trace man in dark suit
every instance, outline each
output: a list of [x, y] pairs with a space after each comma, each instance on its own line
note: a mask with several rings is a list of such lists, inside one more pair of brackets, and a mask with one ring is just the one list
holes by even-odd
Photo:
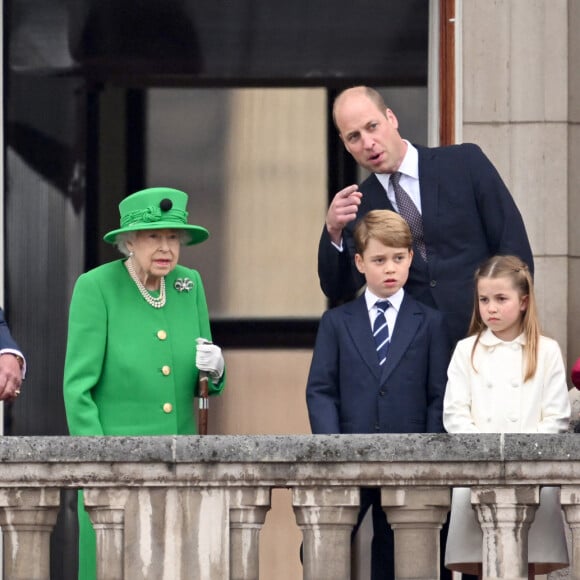
[[[395, 182], [407, 193], [420, 216], [421, 227], [405, 290], [417, 300], [442, 312], [450, 345], [465, 337], [472, 309], [473, 277], [476, 268], [487, 258], [496, 254], [514, 254], [520, 257], [533, 273], [533, 257], [521, 215], [500, 175], [478, 146], [470, 144], [431, 148], [416, 146], [401, 138], [398, 129], [398, 120], [377, 91], [363, 86], [348, 89], [339, 94], [334, 102], [333, 118], [342, 141], [357, 163], [372, 174], [359, 186], [350, 185], [337, 193], [329, 207], [318, 250], [318, 270], [322, 291], [333, 301], [351, 300], [366, 281], [355, 266], [353, 232], [357, 220], [373, 209], [387, 209], [402, 212], [397, 201]], [[449, 571], [442, 569], [446, 578]]]
[[25, 372], [25, 360], [18, 346], [12, 337], [4, 316], [3, 310], [0, 307], [0, 401], [11, 401], [18, 397]]
[[404, 214], [398, 206], [393, 177], [400, 177], [398, 183], [410, 197], [420, 215], [425, 257], [416, 249], [405, 290], [418, 300], [443, 312], [452, 346], [466, 334], [472, 309], [473, 277], [476, 268], [487, 258], [496, 254], [515, 254], [523, 260], [533, 273], [533, 257], [521, 215], [499, 174], [478, 146], [469, 144], [432, 148], [414, 146], [399, 135], [397, 117], [385, 104], [379, 93], [368, 87], [355, 87], [343, 91], [335, 100], [333, 113], [335, 123], [345, 147], [359, 164], [372, 173], [360, 186], [350, 185], [336, 194], [329, 208], [319, 246], [318, 271], [322, 290], [332, 301], [350, 300], [365, 281], [355, 268], [352, 234], [355, 222], [372, 209], [390, 209]]
[[[450, 351], [441, 313], [419, 302], [403, 289], [413, 258], [413, 239], [407, 222], [397, 213], [387, 210], [376, 210], [368, 213], [358, 222], [354, 233], [356, 268], [367, 281], [365, 293], [353, 301], [325, 312], [320, 322], [307, 384], [307, 402], [312, 434], [357, 433], [406, 433], [443, 432], [442, 409]], [[361, 507], [359, 525], [368, 509], [372, 509], [374, 534], [372, 548], [372, 579], [394, 579], [393, 537], [380, 503], [380, 490], [362, 488], [361, 493]]]

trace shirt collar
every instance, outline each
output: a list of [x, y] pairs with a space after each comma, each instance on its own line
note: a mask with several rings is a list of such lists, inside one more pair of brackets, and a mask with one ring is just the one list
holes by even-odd
[[405, 140], [407, 144], [407, 150], [405, 155], [398, 169], [399, 172], [415, 179], [419, 179], [418, 154], [417, 150], [409, 141]]
[[[405, 140], [408, 146], [406, 153], [398, 169], [399, 172], [418, 181], [419, 177], [418, 156], [418, 151], [411, 143]], [[386, 174], [377, 173], [376, 176], [387, 192], [389, 185], [391, 174], [384, 173]]]
[[488, 327], [482, 334], [478, 342], [483, 345], [488, 347], [500, 345], [505, 344], [515, 344], [526, 345], [526, 340], [524, 332], [511, 341], [506, 341], [502, 340], [495, 335]]
[[[397, 312], [399, 311], [404, 297], [404, 289], [402, 288], [395, 293], [395, 294], [388, 298], [392, 308]], [[387, 300], [384, 298], [382, 298], [375, 295], [367, 287], [365, 291], [365, 298], [368, 311], [370, 312], [375, 305], [376, 302], [380, 300]]]

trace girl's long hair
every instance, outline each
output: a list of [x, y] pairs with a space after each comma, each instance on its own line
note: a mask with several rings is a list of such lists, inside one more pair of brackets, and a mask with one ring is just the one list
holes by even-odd
[[535, 374], [537, 368], [540, 328], [532, 278], [528, 266], [516, 256], [506, 255], [491, 257], [479, 267], [475, 274], [474, 306], [468, 334], [477, 336], [471, 354], [472, 367], [476, 370], [474, 364], [474, 354], [481, 335], [487, 327], [482, 318], [479, 309], [479, 303], [478, 282], [483, 278], [509, 278], [521, 298], [527, 297], [527, 309], [522, 312], [521, 329], [525, 336], [526, 342], [524, 346], [524, 358], [526, 365], [524, 376], [524, 382], [532, 378]]

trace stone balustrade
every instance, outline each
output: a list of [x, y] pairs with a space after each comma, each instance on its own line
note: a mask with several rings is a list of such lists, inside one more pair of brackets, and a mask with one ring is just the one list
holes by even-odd
[[272, 487], [291, 488], [295, 516], [304, 538], [304, 579], [309, 580], [345, 580], [350, 578], [350, 534], [357, 517], [360, 486], [380, 486], [383, 506], [394, 532], [397, 579], [433, 580], [439, 578], [439, 531], [450, 506], [450, 486], [472, 486], [472, 501], [484, 530], [483, 579], [527, 580], [527, 529], [533, 518], [542, 485], [561, 486], [562, 506], [572, 531], [571, 576], [580, 579], [580, 447], [576, 435], [412, 435], [120, 437], [3, 437], [0, 446], [0, 525], [3, 531], [5, 577], [14, 580], [44, 580], [49, 578], [49, 539], [58, 514], [61, 488], [85, 488], [85, 503], [97, 533], [99, 580], [168, 579], [259, 580], [259, 533], [269, 510]]

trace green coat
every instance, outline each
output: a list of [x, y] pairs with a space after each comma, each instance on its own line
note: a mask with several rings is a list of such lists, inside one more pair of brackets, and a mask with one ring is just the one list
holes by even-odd
[[[64, 398], [70, 435], [113, 435], [118, 436], [145, 435], [195, 434], [197, 430], [193, 398], [197, 393], [196, 338], [201, 337], [211, 340], [208, 310], [201, 278], [197, 271], [178, 265], [166, 278], [167, 301], [163, 308], [155, 309], [145, 301], [126, 269], [122, 259], [96, 268], [80, 276], [75, 285], [70, 307], [68, 339], [64, 375]], [[81, 501], [79, 507], [80, 540], [79, 553], [79, 579], [88, 580], [96, 575], [95, 535]], [[190, 291], [179, 291], [174, 285], [178, 279], [194, 282]], [[225, 382], [225, 372], [217, 386], [209, 381], [210, 394], [221, 393]]]

